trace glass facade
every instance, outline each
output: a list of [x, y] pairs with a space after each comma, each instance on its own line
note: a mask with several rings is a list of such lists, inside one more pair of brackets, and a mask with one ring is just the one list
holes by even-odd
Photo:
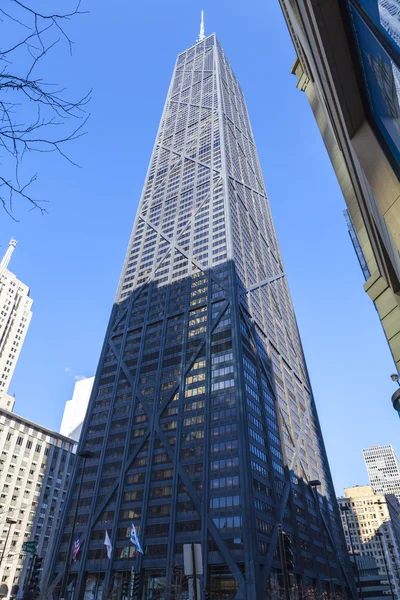
[[353, 223], [351, 219], [349, 211], [347, 209], [344, 211], [344, 215], [348, 229], [349, 235], [358, 260], [365, 279], [366, 281], [371, 275], [360, 243]]
[[[347, 574], [347, 555], [326, 455], [291, 301], [243, 93], [214, 33], [178, 56], [149, 167], [101, 357], [82, 435], [81, 448], [95, 453], [86, 463], [76, 525], [83, 542], [79, 560], [71, 566], [67, 579], [73, 580], [76, 598], [86, 590], [110, 590], [114, 598], [123, 598], [122, 584], [133, 566], [140, 574], [140, 596], [147, 599], [169, 597], [174, 584], [174, 569], [183, 563], [183, 544], [193, 542], [201, 544], [204, 568], [200, 597], [262, 599], [267, 591], [278, 588], [277, 525], [280, 521], [291, 538], [294, 555], [296, 588], [332, 585], [342, 591], [351, 587]], [[66, 517], [61, 527], [53, 568], [54, 587], [62, 580], [82, 473], [82, 464], [75, 476], [75, 488], [68, 499]], [[144, 555], [126, 551], [132, 521], [137, 528]], [[104, 543], [105, 529], [109, 534], [113, 548], [111, 561], [107, 558]], [[307, 482], [319, 479], [318, 493]]]

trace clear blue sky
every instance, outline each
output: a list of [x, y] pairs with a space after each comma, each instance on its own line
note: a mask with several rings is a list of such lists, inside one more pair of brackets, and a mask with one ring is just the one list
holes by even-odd
[[397, 443], [400, 422], [390, 405], [392, 361], [375, 309], [362, 288], [363, 277], [350, 242], [343, 217], [344, 202], [305, 95], [296, 89], [294, 76], [289, 74], [295, 55], [277, 0], [217, 1], [150, 0], [140, 3], [124, 0], [114, 3], [84, 1], [91, 14], [78, 18], [70, 29], [75, 42], [73, 57], [58, 51], [49, 56], [44, 77], [66, 85], [73, 96], [94, 87], [88, 135], [69, 148], [81, 170], [54, 156], [28, 156], [25, 167], [41, 172], [35, 195], [49, 200], [48, 215], [43, 217], [22, 204], [16, 207], [17, 224], [3, 214], [0, 242], [4, 250], [11, 235], [20, 240], [10, 267], [31, 288], [34, 314], [10, 390], [17, 395], [16, 412], [50, 428], [58, 429], [65, 401], [71, 397], [75, 377], [94, 374], [153, 143], [177, 53], [193, 44], [197, 36], [201, 9], [205, 9], [206, 33], [216, 31], [245, 93], [305, 351], [337, 492], [348, 486], [367, 482], [361, 448], [373, 444]]

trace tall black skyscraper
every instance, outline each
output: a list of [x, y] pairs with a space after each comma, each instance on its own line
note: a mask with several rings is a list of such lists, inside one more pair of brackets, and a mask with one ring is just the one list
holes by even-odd
[[[183, 543], [195, 541], [202, 545], [204, 568], [201, 597], [208, 591], [209, 599], [244, 598], [251, 600], [264, 598], [266, 586], [277, 586], [277, 523], [281, 522], [292, 539], [295, 569], [300, 584], [347, 587], [344, 543], [328, 463], [243, 93], [214, 34], [204, 38], [178, 56], [154, 148], [105, 341], [81, 440], [81, 449], [93, 451], [94, 457], [87, 460], [81, 490], [76, 530], [83, 544], [78, 561], [70, 566], [68, 577], [63, 576], [73, 525], [82, 466], [77, 471], [55, 552], [53, 577], [75, 589], [74, 598], [83, 598], [85, 592], [114, 589], [115, 598], [121, 597], [119, 583], [132, 564], [140, 573], [140, 598], [168, 597], [174, 565], [182, 564]], [[136, 555], [128, 537], [132, 521], [138, 529], [145, 555]], [[112, 559], [108, 560], [103, 542], [106, 528], [112, 541]], [[320, 480], [318, 492], [306, 482]]]

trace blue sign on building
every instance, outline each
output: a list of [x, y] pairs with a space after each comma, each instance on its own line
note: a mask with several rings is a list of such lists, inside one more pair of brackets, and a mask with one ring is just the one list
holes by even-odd
[[397, 59], [397, 55], [400, 48], [400, 0], [362, 0], [358, 3], [349, 2], [350, 16], [365, 86], [366, 97], [370, 108], [370, 116], [386, 143], [387, 149], [400, 168], [400, 63]]

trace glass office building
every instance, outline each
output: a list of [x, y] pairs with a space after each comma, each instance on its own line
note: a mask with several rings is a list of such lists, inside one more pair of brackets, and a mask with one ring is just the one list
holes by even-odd
[[[80, 450], [91, 450], [94, 456], [79, 464], [61, 528], [50, 581], [63, 597], [125, 597], [121, 583], [134, 567], [140, 575], [139, 598], [170, 598], [175, 568], [183, 563], [183, 544], [193, 542], [201, 544], [204, 571], [200, 578], [200, 597], [263, 599], [267, 590], [279, 588], [277, 542], [279, 522], [291, 537], [295, 568], [292, 580], [299, 592], [304, 587], [350, 592], [352, 583], [347, 574], [347, 555], [321, 431], [243, 93], [214, 34], [204, 38], [178, 56], [144, 186], [81, 437]], [[82, 545], [76, 563], [70, 563], [70, 542], [78, 533]], [[129, 538], [132, 521], [137, 529], [144, 554], [137, 554]], [[104, 544], [106, 529], [113, 549], [109, 560]]]

